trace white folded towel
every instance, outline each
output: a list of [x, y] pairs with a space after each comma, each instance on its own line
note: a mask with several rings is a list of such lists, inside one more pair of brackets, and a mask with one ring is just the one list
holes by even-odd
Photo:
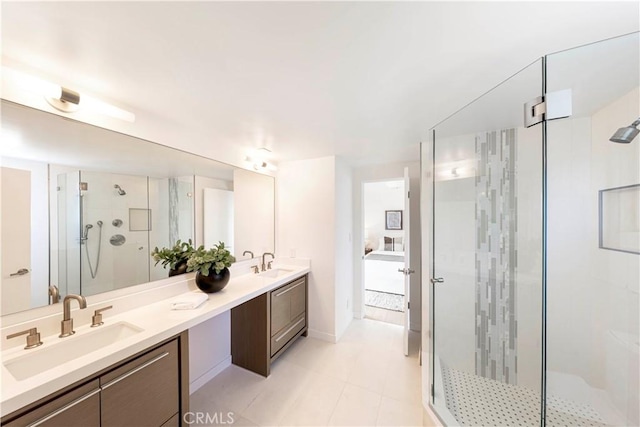
[[196, 309], [208, 300], [208, 295], [204, 293], [200, 292], [191, 292], [191, 293], [183, 295], [175, 299], [171, 304], [171, 310], [185, 310]]

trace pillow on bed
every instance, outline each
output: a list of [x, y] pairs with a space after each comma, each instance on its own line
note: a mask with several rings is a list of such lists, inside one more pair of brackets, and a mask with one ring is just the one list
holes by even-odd
[[401, 237], [397, 237], [393, 238], [391, 237], [385, 236], [380, 238], [378, 248], [378, 250], [391, 251], [404, 251], [403, 238]]
[[384, 238], [384, 250], [387, 251], [393, 251], [393, 247], [394, 245], [393, 240], [394, 239], [386, 236]]

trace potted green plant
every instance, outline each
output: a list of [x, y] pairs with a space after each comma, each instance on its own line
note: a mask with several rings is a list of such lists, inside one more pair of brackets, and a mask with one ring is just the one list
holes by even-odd
[[225, 247], [224, 242], [220, 242], [211, 249], [205, 249], [203, 245], [196, 249], [191, 255], [187, 262], [187, 271], [196, 271], [196, 285], [204, 292], [211, 293], [219, 291], [225, 287], [229, 280], [230, 276], [229, 268], [236, 259]]
[[190, 257], [195, 251], [191, 238], [187, 242], [177, 241], [173, 247], [169, 248], [164, 247], [160, 250], [157, 246], [151, 253], [151, 255], [156, 262], [155, 266], [160, 262], [165, 269], [169, 265], [169, 277], [186, 273], [187, 271], [187, 262]]

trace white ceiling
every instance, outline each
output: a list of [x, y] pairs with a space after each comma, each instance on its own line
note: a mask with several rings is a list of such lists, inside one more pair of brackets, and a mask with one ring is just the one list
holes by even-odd
[[117, 130], [236, 164], [249, 149], [267, 145], [278, 161], [334, 155], [345, 156], [353, 165], [418, 159], [418, 143], [425, 138], [429, 128], [496, 84], [544, 54], [640, 29], [640, 5], [636, 2], [341, 2], [2, 2], [2, 63], [102, 98], [136, 113], [136, 124]]

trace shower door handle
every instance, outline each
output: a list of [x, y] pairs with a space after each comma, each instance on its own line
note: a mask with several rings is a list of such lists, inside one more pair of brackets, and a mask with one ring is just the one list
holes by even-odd
[[444, 282], [444, 278], [431, 278], [430, 281], [433, 284], [439, 283], [443, 283]]

